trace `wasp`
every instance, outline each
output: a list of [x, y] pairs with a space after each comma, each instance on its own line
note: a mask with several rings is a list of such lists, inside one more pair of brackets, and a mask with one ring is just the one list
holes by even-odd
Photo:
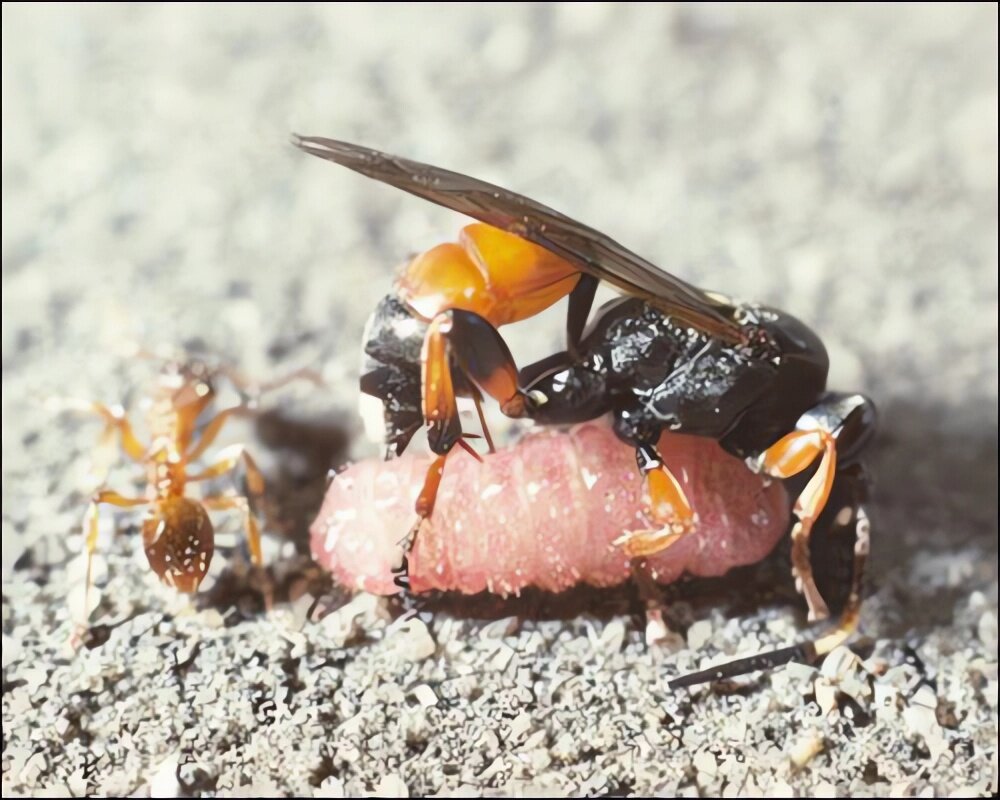
[[[504, 414], [553, 425], [576, 423], [611, 414], [614, 433], [634, 450], [638, 470], [645, 482], [649, 527], [631, 531], [618, 542], [627, 557], [644, 559], [662, 551], [698, 530], [698, 514], [655, 446], [664, 431], [707, 437], [766, 477], [802, 484], [792, 504], [791, 563], [796, 586], [808, 605], [810, 621], [827, 618], [831, 612], [815, 581], [809, 537], [833, 495], [845, 505], [827, 511], [833, 526], [854, 532], [849, 594], [835, 630], [811, 643], [732, 665], [727, 675], [804, 656], [816, 658], [846, 640], [859, 623], [861, 579], [870, 541], [866, 477], [860, 460], [876, 429], [876, 407], [865, 395], [827, 390], [829, 359], [818, 335], [789, 313], [698, 288], [662, 270], [609, 237], [527, 197], [465, 175], [329, 138], [292, 136], [299, 149], [478, 220], [462, 229], [457, 243], [441, 244], [415, 257], [403, 270], [393, 291], [379, 303], [367, 327], [361, 390], [383, 401], [388, 459], [401, 453], [417, 429], [425, 426], [435, 456], [415, 504], [418, 519], [430, 516], [448, 453], [464, 441], [455, 398], [467, 395], [479, 404], [484, 393], [498, 402]], [[530, 318], [567, 296], [566, 350], [519, 370], [497, 328]], [[624, 294], [591, 314], [596, 288], [604, 280]], [[689, 682], [725, 674], [719, 668]]]

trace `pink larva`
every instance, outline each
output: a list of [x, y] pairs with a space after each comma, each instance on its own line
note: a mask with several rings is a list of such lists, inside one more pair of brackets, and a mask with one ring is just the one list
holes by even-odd
[[[617, 585], [630, 578], [630, 563], [613, 541], [629, 530], [652, 527], [643, 514], [642, 487], [635, 465], [634, 450], [620, 442], [605, 424], [586, 423], [566, 432], [542, 430], [479, 462], [461, 450], [449, 456], [431, 523], [424, 525], [408, 558], [412, 591], [450, 590], [473, 594], [484, 590], [508, 596], [530, 586], [556, 592], [581, 583], [602, 587]], [[679, 478], [700, 519], [698, 531], [647, 560], [645, 568], [661, 583], [670, 583], [682, 575], [715, 576], [764, 558], [788, 529], [789, 503], [783, 487], [753, 474], [743, 462], [725, 453], [714, 440], [664, 433], [658, 448], [672, 473]], [[379, 594], [396, 593], [391, 569], [400, 561], [399, 541], [414, 523], [414, 502], [429, 462], [427, 456], [406, 456], [391, 462], [363, 461], [348, 468], [333, 480], [311, 532], [313, 556], [344, 586]]]

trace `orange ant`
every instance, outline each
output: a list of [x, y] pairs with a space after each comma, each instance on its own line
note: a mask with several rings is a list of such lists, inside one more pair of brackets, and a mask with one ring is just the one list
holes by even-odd
[[[132, 460], [145, 466], [148, 486], [143, 497], [127, 497], [109, 488], [98, 489], [91, 498], [84, 521], [84, 535], [87, 560], [84, 608], [86, 613], [92, 581], [92, 563], [98, 540], [100, 505], [124, 507], [152, 506], [142, 524], [143, 545], [150, 566], [163, 583], [187, 594], [196, 592], [209, 568], [214, 551], [214, 530], [207, 511], [233, 509], [241, 514], [253, 565], [259, 569], [263, 564], [260, 527], [250, 502], [263, 496], [264, 480], [261, 471], [242, 443], [225, 447], [209, 466], [191, 475], [188, 468], [202, 457], [231, 417], [253, 412], [258, 396], [302, 376], [320, 384], [319, 376], [308, 370], [300, 370], [266, 384], [251, 384], [228, 367], [211, 368], [197, 360], [170, 360], [159, 375], [145, 419], [151, 440], [144, 445], [136, 435], [123, 409], [98, 403], [87, 404], [87, 408], [101, 416], [106, 424], [101, 442], [109, 445], [118, 434], [121, 449]], [[209, 480], [231, 472], [242, 462], [249, 496], [232, 492], [195, 499], [186, 496], [187, 483]], [[199, 431], [198, 421], [215, 399], [214, 377], [224, 373], [241, 393], [240, 403], [217, 412]]]

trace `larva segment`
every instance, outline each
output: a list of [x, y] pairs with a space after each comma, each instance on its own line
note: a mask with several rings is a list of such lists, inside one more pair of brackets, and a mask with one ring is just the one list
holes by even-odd
[[[647, 524], [642, 484], [634, 466], [634, 450], [620, 442], [605, 424], [587, 423], [566, 432], [546, 431], [531, 435], [479, 463], [463, 451], [450, 455], [434, 514], [421, 531], [408, 560], [411, 590], [451, 590], [471, 594], [486, 590], [507, 595], [530, 585], [556, 591], [581, 583], [610, 587], [629, 579], [633, 564], [613, 541], [627, 530]], [[788, 500], [781, 483], [757, 476], [707, 438], [664, 434], [658, 445], [665, 463], [677, 477], [700, 517], [699, 530], [639, 565], [661, 583], [671, 582], [685, 573], [712, 577], [764, 557], [788, 529]], [[313, 555], [344, 586], [381, 594], [396, 593], [391, 570], [399, 564], [398, 532], [412, 525], [413, 502], [427, 468], [428, 458], [406, 456], [388, 463], [368, 461], [350, 467], [332, 482], [320, 514], [311, 529]]]

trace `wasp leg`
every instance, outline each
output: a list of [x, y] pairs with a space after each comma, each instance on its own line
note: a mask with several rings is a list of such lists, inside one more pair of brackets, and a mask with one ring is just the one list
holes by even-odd
[[[496, 454], [495, 444], [492, 437], [485, 419], [482, 407], [482, 399], [481, 394], [477, 390], [473, 395], [473, 399], [475, 404], [482, 431], [486, 441], [490, 454]], [[471, 436], [471, 434], [466, 434], [466, 437]]]
[[112, 490], [101, 490], [94, 494], [88, 506], [85, 517], [84, 532], [85, 546], [87, 554], [86, 579], [84, 601], [84, 612], [89, 606], [89, 594], [92, 583], [92, 565], [93, 555], [96, 551], [99, 528], [99, 506], [103, 504], [113, 505], [119, 507], [131, 507], [150, 504], [150, 500], [146, 498], [128, 498]]
[[567, 349], [575, 358], [592, 307], [599, 281], [596, 277], [585, 273], [581, 273], [578, 282], [569, 295], [568, 302], [567, 325]]
[[521, 417], [525, 413], [528, 397], [521, 389], [518, 382], [518, 371], [511, 352], [495, 327], [482, 317], [472, 312], [456, 309], [439, 316], [447, 318], [449, 350], [464, 374], [479, 388], [498, 402], [504, 414], [513, 417]]
[[791, 551], [792, 569], [798, 591], [804, 596], [808, 605], [810, 621], [825, 619], [829, 616], [829, 610], [815, 583], [809, 556], [809, 539], [812, 528], [827, 503], [835, 476], [837, 463], [836, 439], [829, 431], [817, 429], [793, 431], [766, 450], [759, 458], [761, 471], [773, 477], [785, 479], [805, 471], [819, 458], [819, 466], [795, 501], [793, 510], [796, 520], [791, 533], [792, 546]]
[[438, 315], [429, 325], [422, 352], [423, 382], [423, 411], [425, 419], [431, 424], [431, 447], [438, 455], [446, 452], [460, 439], [461, 433], [455, 400], [455, 381], [452, 373], [453, 363], [469, 381], [498, 402], [504, 414], [511, 417], [522, 417], [528, 408], [530, 398], [519, 388], [517, 368], [508, 347], [495, 328], [480, 315], [465, 310], [453, 309]]
[[629, 570], [645, 619], [645, 637], [647, 646], [652, 647], [664, 644], [676, 635], [670, 628], [664, 616], [668, 606], [662, 587], [656, 582], [655, 575], [644, 559], [633, 559], [630, 563]]
[[[188, 481], [200, 481], [220, 476], [233, 470], [242, 461], [245, 467], [247, 488], [255, 499], [261, 497], [264, 491], [264, 479], [255, 461], [240, 443], [227, 448], [220, 452], [218, 460], [204, 470], [188, 477]], [[262, 566], [263, 562], [259, 526], [250, 509], [247, 498], [234, 495], [213, 499], [219, 502], [225, 501], [228, 505], [216, 506], [220, 508], [239, 508], [244, 512], [246, 533], [252, 558], [256, 566]]]
[[677, 479], [665, 465], [653, 445], [642, 445], [637, 448], [636, 455], [638, 466], [645, 478], [649, 495], [651, 517], [661, 527], [629, 532], [615, 541], [630, 559], [653, 555], [669, 547], [696, 529], [697, 517]]
[[701, 683], [744, 675], [755, 671], [769, 669], [794, 661], [806, 663], [812, 663], [844, 643], [856, 631], [860, 619], [861, 593], [864, 571], [870, 548], [870, 521], [864, 506], [859, 504], [852, 515], [854, 523], [853, 571], [848, 599], [835, 627], [827, 634], [810, 641], [737, 660], [701, 671], [685, 675], [669, 682], [670, 688], [688, 687]]
[[422, 408], [424, 420], [428, 425], [428, 440], [431, 450], [440, 455], [447, 454], [461, 436], [461, 425], [459, 419], [450, 359], [449, 336], [452, 330], [452, 319], [450, 313], [438, 315], [429, 325], [424, 341], [421, 355], [422, 379]]

